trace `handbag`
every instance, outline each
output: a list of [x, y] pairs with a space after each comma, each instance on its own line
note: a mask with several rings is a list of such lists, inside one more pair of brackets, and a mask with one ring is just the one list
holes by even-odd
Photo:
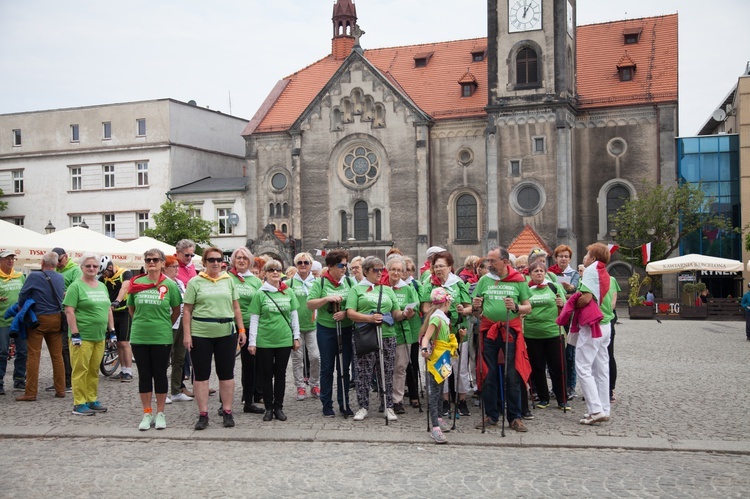
[[[379, 351], [378, 329], [379, 325], [371, 322], [365, 323], [357, 323], [353, 336], [355, 345], [356, 355], [359, 356]], [[380, 284], [380, 291], [377, 306], [376, 313], [380, 313], [383, 288]]]

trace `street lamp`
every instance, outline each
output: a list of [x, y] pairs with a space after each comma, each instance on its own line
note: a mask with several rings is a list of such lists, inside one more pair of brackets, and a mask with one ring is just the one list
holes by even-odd
[[86, 224], [85, 220], [82, 220], [81, 224], [78, 226], [85, 229], [87, 229], [90, 227]]
[[56, 228], [51, 222], [51, 220], [49, 220], [47, 225], [45, 228], [45, 232], [46, 234], [50, 234], [55, 232]]

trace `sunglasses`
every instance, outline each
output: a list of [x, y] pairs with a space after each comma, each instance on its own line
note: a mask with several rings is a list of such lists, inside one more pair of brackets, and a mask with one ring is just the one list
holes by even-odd
[[312, 263], [308, 261], [299, 261], [298, 260], [297, 265], [309, 265]]
[[340, 269], [345, 269], [347, 266], [347, 264], [343, 263], [339, 263], [335, 264], [335, 266]]
[[82, 266], [85, 268], [97, 268], [98, 270], [99, 265], [97, 264], [89, 264]]
[[281, 269], [277, 268], [271, 268], [266, 271], [268, 273], [280, 273], [281, 271]]
[[186, 257], [191, 258], [195, 257], [195, 254], [183, 253], [181, 254]]
[[147, 263], [157, 263], [161, 261], [161, 259], [159, 258], [144, 258], [144, 261]]
[[385, 270], [382, 268], [374, 268], [370, 270], [373, 271], [377, 273], [381, 273]]
[[209, 257], [211, 258], [206, 258], [206, 262], [209, 263], [220, 263], [224, 260], [223, 259], [222, 257]]

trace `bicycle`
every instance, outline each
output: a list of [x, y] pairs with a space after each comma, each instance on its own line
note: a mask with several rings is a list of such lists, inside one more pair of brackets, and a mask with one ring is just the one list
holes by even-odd
[[100, 366], [100, 370], [103, 375], [108, 377], [115, 373], [120, 365], [118, 350], [116, 341], [106, 340], [104, 354]]

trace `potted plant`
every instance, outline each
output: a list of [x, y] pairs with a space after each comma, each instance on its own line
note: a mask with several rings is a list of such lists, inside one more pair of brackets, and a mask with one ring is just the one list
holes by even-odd
[[655, 310], [653, 305], [650, 306], [644, 305], [645, 297], [640, 294], [641, 287], [645, 285], [647, 286], [651, 284], [651, 278], [647, 276], [642, 279], [640, 275], [636, 271], [628, 280], [630, 287], [630, 291], [628, 296], [629, 312], [630, 319], [649, 319], [653, 318], [655, 314]]
[[683, 296], [687, 296], [686, 303], [681, 306], [680, 311], [680, 317], [687, 319], [704, 319], [708, 317], [708, 307], [704, 306], [696, 306], [696, 295], [706, 290], [706, 286], [705, 283], [700, 282], [698, 283], [688, 283], [683, 286]]

